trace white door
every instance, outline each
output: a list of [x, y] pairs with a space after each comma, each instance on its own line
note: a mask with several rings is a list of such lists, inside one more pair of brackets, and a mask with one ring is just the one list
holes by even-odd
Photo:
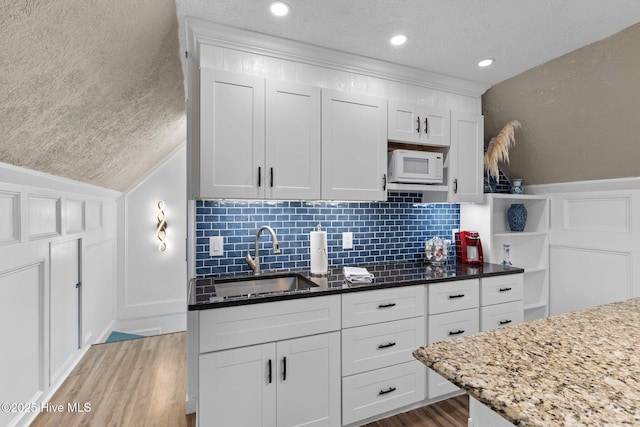
[[373, 201], [386, 200], [387, 138], [387, 101], [383, 99], [331, 90], [322, 90], [322, 199], [336, 200]]
[[449, 177], [449, 201], [454, 203], [463, 202], [483, 203], [483, 155], [484, 119], [482, 115], [457, 112], [453, 111], [451, 115], [451, 145], [449, 157], [450, 172]]
[[81, 294], [80, 283], [80, 240], [76, 239], [63, 242], [51, 243], [50, 248], [50, 369], [50, 380], [53, 384], [62, 373], [81, 346], [80, 315], [81, 306], [80, 301]]
[[198, 426], [239, 426], [276, 427], [276, 365], [275, 343], [266, 344], [210, 353], [201, 354], [199, 361], [199, 405], [197, 410]]
[[267, 80], [266, 85], [266, 197], [274, 199], [320, 199], [320, 116], [320, 88], [281, 81]]
[[200, 197], [239, 198], [263, 198], [265, 193], [264, 140], [264, 79], [251, 76], [201, 68], [200, 117]]
[[339, 426], [341, 418], [340, 413], [341, 404], [340, 393], [340, 332], [335, 332], [284, 341], [277, 343], [278, 377], [277, 408], [277, 427], [312, 426]]

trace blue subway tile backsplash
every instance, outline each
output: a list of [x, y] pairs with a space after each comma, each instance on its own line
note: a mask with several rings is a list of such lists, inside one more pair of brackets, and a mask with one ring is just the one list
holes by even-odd
[[[443, 203], [423, 204], [420, 193], [390, 193], [387, 202], [325, 202], [248, 200], [196, 200], [196, 273], [199, 277], [214, 274], [224, 274], [251, 271], [245, 261], [248, 244], [253, 255], [255, 234], [262, 225], [269, 225], [275, 230], [281, 251], [277, 256], [272, 253], [270, 233], [263, 233], [260, 238], [260, 264], [263, 271], [285, 269], [306, 269], [310, 267], [309, 234], [320, 224], [327, 233], [329, 260], [329, 266], [356, 265], [387, 261], [404, 261], [420, 259], [423, 255], [424, 241], [428, 238], [436, 236], [452, 239], [452, 231], [459, 228], [460, 205]], [[224, 256], [209, 257], [209, 238], [213, 236], [224, 236]], [[353, 232], [353, 249], [342, 250], [342, 232]]]

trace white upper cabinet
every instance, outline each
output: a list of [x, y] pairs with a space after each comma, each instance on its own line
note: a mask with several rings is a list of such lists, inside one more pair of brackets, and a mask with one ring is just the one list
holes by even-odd
[[322, 199], [363, 201], [370, 200], [386, 200], [387, 138], [387, 103], [385, 99], [330, 90], [322, 90]]
[[450, 112], [447, 110], [409, 103], [389, 100], [388, 106], [388, 140], [396, 142], [403, 142], [436, 146], [450, 146]]
[[200, 197], [220, 198], [318, 199], [320, 195], [320, 88], [279, 81], [271, 81], [256, 77], [202, 68], [201, 77]]
[[277, 199], [320, 199], [320, 161], [321, 157], [320, 144], [320, 88], [281, 81], [266, 80], [266, 163], [265, 167], [266, 177], [266, 198]]
[[449, 194], [448, 201], [454, 203], [464, 202], [483, 203], [483, 153], [484, 119], [482, 115], [458, 112], [453, 111], [451, 115], [451, 146], [448, 159], [449, 167]]
[[258, 198], [264, 191], [264, 152], [265, 148], [264, 131], [265, 104], [264, 99], [264, 79], [250, 76], [201, 68], [200, 149], [200, 192], [202, 197], [237, 198]]

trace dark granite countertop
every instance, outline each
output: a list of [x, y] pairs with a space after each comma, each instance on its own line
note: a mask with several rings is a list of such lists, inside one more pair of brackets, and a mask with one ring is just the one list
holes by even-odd
[[[244, 274], [233, 276], [210, 276], [191, 279], [189, 286], [189, 310], [199, 310], [293, 299], [386, 288], [470, 279], [509, 274], [523, 273], [524, 269], [516, 267], [505, 267], [501, 265], [485, 263], [481, 265], [460, 264], [454, 261], [450, 261], [440, 266], [426, 264], [422, 262], [399, 262], [379, 263], [371, 265], [364, 265], [375, 277], [374, 283], [363, 285], [350, 284], [344, 280], [343, 271], [343, 266], [331, 268], [327, 277], [310, 277], [308, 270], [294, 270], [290, 273], [298, 273], [308, 278], [319, 286], [295, 291], [245, 295], [234, 297], [223, 297], [216, 295], [214, 283], [216, 279], [233, 277], [244, 278], [252, 275]], [[280, 271], [264, 272], [260, 277], [284, 273]]]

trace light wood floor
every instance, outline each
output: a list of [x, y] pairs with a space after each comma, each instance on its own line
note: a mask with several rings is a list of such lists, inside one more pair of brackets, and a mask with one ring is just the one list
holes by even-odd
[[[92, 411], [82, 413], [65, 411], [61, 413], [45, 412], [40, 414], [31, 425], [32, 427], [53, 426], [92, 426], [109, 427], [114, 426], [195, 427], [195, 416], [185, 416], [186, 376], [186, 333], [175, 333], [139, 339], [92, 346], [78, 365], [49, 402], [53, 405], [63, 404], [66, 409], [68, 403], [90, 404]], [[369, 424], [366, 427], [467, 427], [468, 397], [461, 396]]]

